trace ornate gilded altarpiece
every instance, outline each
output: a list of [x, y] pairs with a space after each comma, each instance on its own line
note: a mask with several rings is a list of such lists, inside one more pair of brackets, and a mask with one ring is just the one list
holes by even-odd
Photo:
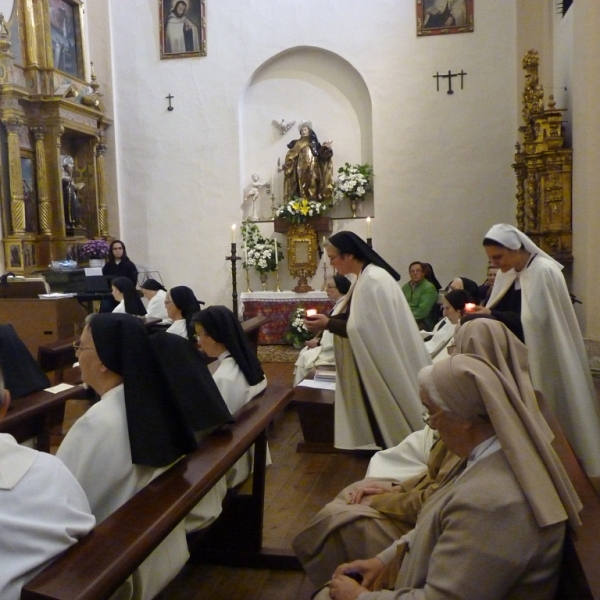
[[522, 114], [526, 125], [519, 128], [523, 135], [523, 144], [517, 143], [514, 167], [517, 179], [517, 226], [546, 252], [563, 264], [572, 262], [572, 149], [564, 147], [565, 141], [562, 114], [565, 109], [556, 109], [554, 97], [550, 94], [547, 109], [544, 104], [544, 91], [538, 76], [539, 57], [537, 51], [531, 50], [523, 58], [523, 68], [526, 72]]
[[[0, 200], [5, 269], [17, 273], [28, 273], [47, 267], [51, 260], [77, 259], [79, 245], [88, 239], [108, 236], [105, 193], [104, 157], [106, 150], [105, 133], [112, 120], [107, 118], [92, 66], [87, 81], [83, 21], [83, 2], [79, 0], [15, 0], [13, 12], [9, 19], [0, 21]], [[77, 223], [67, 224], [63, 199], [63, 160], [66, 155], [73, 158], [72, 181], [77, 189]]]

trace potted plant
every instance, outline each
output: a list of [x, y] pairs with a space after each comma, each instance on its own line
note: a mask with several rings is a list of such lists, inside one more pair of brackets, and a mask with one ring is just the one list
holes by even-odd
[[338, 169], [338, 178], [334, 185], [334, 199], [336, 202], [347, 197], [350, 201], [353, 217], [356, 217], [356, 213], [359, 202], [363, 201], [368, 191], [370, 191], [369, 185], [371, 179], [374, 175], [372, 166], [368, 164], [360, 165], [359, 164], [353, 165], [347, 163]]
[[304, 324], [305, 308], [297, 307], [292, 313], [289, 324], [289, 330], [285, 337], [285, 339], [291, 343], [296, 348], [302, 348], [305, 342], [313, 337], [315, 335], [307, 330]]
[[84, 259], [88, 259], [90, 266], [97, 266], [102, 267], [105, 263], [105, 259], [108, 257], [110, 245], [104, 240], [100, 239], [98, 240], [90, 240], [81, 245], [79, 249], [79, 256]]

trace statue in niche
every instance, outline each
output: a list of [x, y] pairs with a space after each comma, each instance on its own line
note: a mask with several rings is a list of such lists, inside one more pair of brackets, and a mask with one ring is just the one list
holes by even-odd
[[74, 175], [74, 160], [70, 155], [65, 155], [62, 161], [62, 180], [63, 200], [66, 229], [72, 231], [77, 227], [81, 227], [81, 203], [78, 197], [78, 193], [85, 185], [85, 183], [76, 183], [73, 181]]
[[331, 202], [333, 189], [332, 140], [320, 144], [310, 121], [304, 121], [299, 124], [300, 139], [290, 142], [283, 166], [278, 167], [278, 171], [284, 171], [284, 199], [287, 203], [293, 196], [321, 202]]
[[260, 182], [260, 178], [258, 174], [254, 173], [251, 177], [251, 186], [246, 196], [247, 201], [251, 202], [252, 206], [252, 210], [250, 220], [254, 221], [258, 221], [259, 219], [257, 201], [259, 198], [260, 192], [260, 188], [265, 186], [266, 184]]

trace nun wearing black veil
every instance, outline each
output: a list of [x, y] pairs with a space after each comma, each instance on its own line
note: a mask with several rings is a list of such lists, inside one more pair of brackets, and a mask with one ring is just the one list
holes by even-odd
[[[101, 397], [71, 428], [58, 450], [57, 455], [74, 475], [85, 492], [98, 523], [102, 521], [181, 457], [197, 448], [194, 429], [211, 429], [232, 418], [220, 397], [208, 394], [195, 380], [188, 383], [187, 395], [191, 397], [203, 397], [210, 406], [191, 419], [188, 408], [181, 401], [181, 394], [173, 387], [141, 321], [132, 315], [115, 313], [102, 313], [88, 317], [77, 352], [83, 380], [96, 390]], [[183, 521], [152, 553], [120, 590], [118, 598], [153, 598], [179, 571], [189, 558]]]
[[422, 367], [432, 363], [398, 282], [400, 275], [356, 234], [345, 230], [330, 237], [326, 248], [331, 264], [342, 275], [353, 273], [357, 278], [334, 316], [318, 315], [305, 321], [306, 327], [314, 333], [325, 329], [334, 333], [334, 347], [337, 376], [334, 409], [334, 442], [336, 447], [344, 449], [375, 448], [387, 448], [396, 445], [412, 432], [423, 428], [422, 407], [419, 396], [417, 374]]
[[194, 342], [194, 330], [191, 321], [193, 316], [200, 308], [200, 303], [191, 288], [184, 286], [177, 286], [170, 289], [166, 296], [164, 303], [169, 318], [173, 323], [167, 330], [168, 333], [175, 334], [188, 339], [189, 341]]
[[[213, 376], [216, 384], [232, 414], [234, 414], [243, 406], [267, 387], [267, 380], [255, 352], [235, 315], [226, 306], [211, 306], [197, 313], [193, 318], [198, 341], [201, 348], [209, 357], [218, 359], [219, 365]], [[253, 448], [250, 449], [226, 475], [228, 487], [233, 487], [244, 481], [251, 474], [253, 461]]]

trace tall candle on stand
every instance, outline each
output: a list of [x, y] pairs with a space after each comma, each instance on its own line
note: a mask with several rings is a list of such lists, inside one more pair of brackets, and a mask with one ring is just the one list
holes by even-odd
[[371, 232], [371, 220], [370, 216], [366, 218], [367, 232], [367, 239], [371, 238], [372, 237]]
[[231, 243], [234, 244], [235, 242], [235, 236], [236, 228], [236, 224], [233, 224], [231, 227]]
[[278, 266], [278, 251], [277, 242], [278, 241], [274, 240], [275, 262], [276, 266]]

